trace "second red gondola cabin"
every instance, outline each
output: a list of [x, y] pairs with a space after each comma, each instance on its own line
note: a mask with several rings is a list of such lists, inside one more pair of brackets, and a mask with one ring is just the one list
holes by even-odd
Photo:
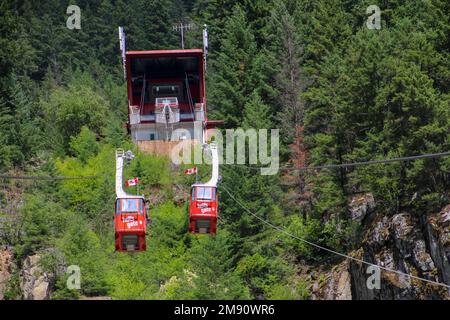
[[115, 223], [115, 247], [117, 251], [126, 252], [138, 252], [146, 250], [146, 228], [147, 216], [144, 198], [139, 196], [134, 197], [120, 198], [116, 198]]
[[213, 186], [206, 186], [202, 184], [195, 185], [194, 183], [191, 189], [190, 205], [189, 210], [189, 232], [196, 234], [216, 234], [218, 213], [218, 203], [217, 188]]

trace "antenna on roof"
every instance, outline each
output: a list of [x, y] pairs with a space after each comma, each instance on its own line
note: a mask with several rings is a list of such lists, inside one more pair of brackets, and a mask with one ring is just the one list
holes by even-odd
[[192, 23], [184, 24], [181, 21], [180, 23], [173, 26], [173, 30], [181, 33], [181, 46], [183, 50], [184, 48], [184, 35], [185, 31], [188, 31], [196, 29], [196, 25]]

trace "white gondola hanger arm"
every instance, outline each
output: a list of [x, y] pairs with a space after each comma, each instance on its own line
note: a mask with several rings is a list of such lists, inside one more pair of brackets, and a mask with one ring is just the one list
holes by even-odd
[[205, 186], [216, 187], [217, 187], [219, 176], [219, 163], [218, 152], [218, 148], [216, 143], [210, 143], [208, 147], [211, 152], [212, 162], [212, 172], [211, 179], [207, 182], [201, 185]]
[[116, 194], [117, 198], [134, 198], [137, 196], [128, 194], [123, 190], [123, 175], [124, 159], [130, 160], [135, 157], [131, 151], [124, 152], [124, 150], [122, 149], [117, 149], [116, 152], [116, 173], [115, 186]]

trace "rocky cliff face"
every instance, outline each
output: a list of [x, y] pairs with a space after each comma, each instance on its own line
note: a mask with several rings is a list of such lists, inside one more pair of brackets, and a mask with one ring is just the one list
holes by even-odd
[[55, 277], [53, 274], [45, 272], [43, 270], [39, 263], [41, 259], [41, 255], [33, 255], [27, 257], [24, 261], [20, 276], [21, 281], [20, 286], [24, 300], [45, 300], [49, 299], [50, 295], [51, 284], [55, 281]]
[[320, 280], [315, 282], [312, 289], [312, 299], [317, 300], [352, 300], [351, 281], [351, 275], [349, 272], [349, 265], [347, 261], [345, 261], [333, 267], [330, 272], [321, 273]]
[[[33, 255], [28, 257], [23, 261], [19, 276], [20, 288], [21, 295], [14, 297], [9, 297], [14, 299], [37, 300], [42, 300], [49, 299], [51, 287], [55, 279], [54, 275], [43, 271], [40, 265], [41, 255]], [[4, 300], [6, 291], [8, 288], [8, 283], [14, 272], [16, 271], [17, 267], [12, 250], [9, 248], [0, 248], [0, 300]]]
[[[372, 195], [367, 195], [351, 200], [351, 217], [368, 225], [360, 248], [351, 254], [357, 258], [364, 260], [380, 266], [396, 270], [433, 281], [450, 284], [450, 205], [446, 206], [442, 211], [428, 216], [417, 217], [405, 212], [390, 216], [377, 214]], [[345, 261], [325, 274], [325, 280], [314, 290], [313, 297], [323, 299], [450, 299], [450, 290], [420, 280], [381, 270], [379, 286], [372, 283], [374, 270], [368, 270], [368, 266], [354, 261]]]
[[430, 254], [440, 274], [440, 276], [444, 283], [450, 284], [450, 209], [450, 205], [448, 205], [438, 214], [430, 216], [427, 220], [425, 231], [425, 236], [426, 236]]

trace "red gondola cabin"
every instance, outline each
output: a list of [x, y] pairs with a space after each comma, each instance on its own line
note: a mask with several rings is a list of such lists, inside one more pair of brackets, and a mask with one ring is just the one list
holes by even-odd
[[206, 186], [203, 184], [194, 185], [191, 187], [191, 198], [189, 212], [189, 232], [196, 234], [216, 234], [218, 211], [218, 203], [217, 188], [213, 186]]
[[146, 243], [145, 239], [146, 235], [146, 223], [147, 217], [145, 203], [143, 197], [137, 196], [136, 197], [118, 198], [116, 199], [115, 222], [115, 246], [117, 251], [126, 252], [138, 252], [146, 250]]

